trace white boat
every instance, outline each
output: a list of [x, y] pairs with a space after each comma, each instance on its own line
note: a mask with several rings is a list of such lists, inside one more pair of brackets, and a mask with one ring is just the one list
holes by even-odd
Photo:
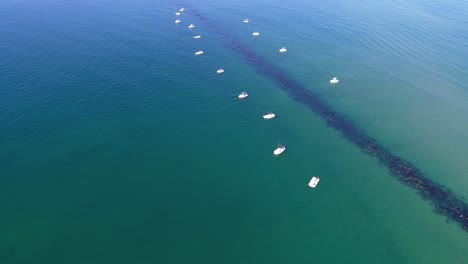
[[185, 8], [182, 8], [178, 11], [183, 12], [185, 11]]
[[248, 95], [246, 92], [242, 92], [242, 93], [238, 95], [239, 100], [240, 99], [243, 99], [249, 96]]
[[176, 12], [175, 14], [176, 16], [180, 16], [182, 14], [180, 12]]
[[257, 31], [256, 31], [251, 34], [254, 36], [258, 36], [261, 34]]
[[204, 54], [205, 53], [201, 50], [200, 50], [196, 52], [195, 53], [196, 56]]
[[288, 50], [284, 47], [283, 46], [280, 50], [279, 48], [279, 52], [282, 53], [286, 53], [287, 51]]
[[285, 151], [286, 149], [287, 148], [283, 145], [279, 145], [278, 148], [273, 151], [274, 155], [279, 155]]
[[263, 118], [269, 120], [267, 119], [271, 119], [275, 117], [275, 114], [271, 112], [267, 113], [269, 114], [263, 115]]
[[195, 28], [195, 25], [193, 24], [191, 24], [187, 27], [190, 29]]
[[178, 24], [182, 22], [182, 21], [178, 19], [174, 21], [176, 22], [174, 23]]
[[312, 188], [315, 188], [318, 184], [320, 180], [320, 178], [318, 177], [313, 176], [308, 185]]
[[196, 39], [200, 39], [201, 37], [201, 35], [197, 35], [192, 38]]
[[339, 83], [339, 80], [335, 77], [334, 76], [332, 80], [330, 80], [331, 85], [332, 84], [336, 84]]
[[246, 24], [250, 22], [249, 19], [244, 19], [243, 22], [244, 23]]
[[217, 73], [220, 74], [224, 73], [224, 69], [221, 68], [217, 70]]

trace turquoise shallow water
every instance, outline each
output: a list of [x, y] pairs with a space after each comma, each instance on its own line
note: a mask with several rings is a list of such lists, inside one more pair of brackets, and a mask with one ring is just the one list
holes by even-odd
[[[169, 2], [139, 1], [77, 1], [70, 3], [48, 1], [3, 1], [0, 5], [0, 22], [2, 63], [0, 67], [0, 209], [0, 263], [305, 263], [466, 263], [468, 236], [459, 226], [434, 213], [431, 205], [390, 175], [386, 168], [362, 152], [336, 131], [326, 126], [321, 118], [290, 98], [270, 79], [262, 75], [230, 49], [224, 39], [211, 31], [190, 12], [182, 14], [182, 24], [176, 27], [174, 12], [183, 5], [192, 7], [240, 39], [242, 43], [279, 67], [292, 78], [304, 85], [391, 151], [412, 162], [436, 182], [446, 186], [461, 196], [467, 197], [468, 118], [468, 66], [467, 3], [460, 2], [385, 1], [381, 3], [353, 0], [318, 3], [306, 1], [268, 1], [227, 3], [207, 1]], [[320, 175], [322, 179], [317, 189], [308, 189], [307, 184], [312, 175]], [[289, 147], [282, 157], [273, 157], [272, 152], [278, 143]], [[260, 115], [273, 110], [278, 118], [265, 122]], [[240, 101], [235, 96], [244, 89], [250, 93], [248, 100]], [[342, 82], [332, 88], [327, 80], [336, 75]], [[227, 71], [222, 77], [214, 73], [220, 66]], [[253, 30], [262, 32], [258, 39], [250, 37]], [[289, 52], [282, 55], [276, 51], [284, 45]], [[205, 50], [205, 56], [195, 57], [194, 51]], [[191, 33], [186, 26], [190, 23], [198, 25]], [[199, 42], [192, 39], [194, 33], [203, 35]], [[247, 25], [240, 23], [246, 16], [252, 21]]]

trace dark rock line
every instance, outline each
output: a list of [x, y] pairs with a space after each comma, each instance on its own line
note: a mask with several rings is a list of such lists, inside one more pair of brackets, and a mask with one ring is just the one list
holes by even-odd
[[283, 70], [261, 57], [240, 42], [235, 36], [192, 9], [189, 9], [191, 13], [206, 25], [208, 29], [215, 33], [224, 39], [227, 47], [239, 54], [243, 60], [254, 67], [258, 72], [274, 81], [280, 87], [289, 94], [292, 99], [305, 105], [325, 120], [327, 125], [341, 132], [343, 136], [353, 143], [363, 151], [369, 155], [378, 159], [380, 163], [388, 168], [392, 175], [399, 179], [400, 181], [416, 190], [423, 199], [430, 202], [434, 207], [435, 212], [445, 216], [459, 224], [463, 230], [468, 231], [468, 205], [454, 193], [445, 187], [440, 185], [425, 177], [422, 171], [421, 171], [409, 162], [393, 154], [388, 150], [377, 142], [377, 140], [369, 136], [350, 121], [336, 112], [316, 95], [301, 84], [288, 76]]

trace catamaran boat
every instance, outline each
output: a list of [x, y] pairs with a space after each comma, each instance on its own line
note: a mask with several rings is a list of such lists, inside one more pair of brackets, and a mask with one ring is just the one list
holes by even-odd
[[269, 114], [263, 115], [263, 118], [269, 120], [267, 119], [271, 119], [275, 117], [275, 114], [271, 112], [267, 113]]
[[185, 8], [182, 8], [178, 11], [183, 12], [185, 11]]
[[287, 51], [288, 50], [284, 47], [283, 46], [280, 50], [279, 48], [279, 52], [282, 53], [286, 53]]
[[182, 14], [180, 12], [176, 12], [175, 14], [176, 16], [180, 16]]
[[275, 149], [273, 153], [275, 154], [273, 155], [279, 155], [283, 153], [286, 149], [287, 148], [283, 145], [280, 145], [276, 148], [278, 149]]
[[238, 95], [239, 100], [240, 99], [243, 99], [249, 96], [248, 95], [246, 92], [242, 92], [242, 93]]
[[196, 54], [194, 55], [198, 56], [203, 54], [205, 53], [201, 50], [198, 51], [194, 53]]
[[243, 23], [248, 24], [249, 23], [249, 19], [245, 19], [244, 18]]
[[312, 188], [315, 188], [318, 184], [320, 180], [320, 178], [318, 177], [313, 176], [308, 185]]
[[195, 25], [193, 24], [191, 24], [187, 27], [190, 29], [196, 28], [195, 27]]
[[178, 19], [174, 21], [176, 22], [174, 23], [178, 24], [182, 22], [182, 21]]
[[192, 38], [196, 39], [200, 39], [201, 37], [201, 35], [197, 35]]
[[332, 84], [336, 84], [340, 81], [335, 77], [334, 76], [332, 80], [330, 80], [331, 85]]
[[254, 36], [258, 36], [261, 34], [257, 31], [256, 31], [251, 34]]
[[217, 70], [217, 73], [220, 74], [224, 73], [224, 69], [221, 68]]

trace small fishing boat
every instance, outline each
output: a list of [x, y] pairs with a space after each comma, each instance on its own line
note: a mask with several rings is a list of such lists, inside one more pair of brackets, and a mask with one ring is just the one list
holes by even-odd
[[224, 69], [221, 68], [217, 70], [218, 75], [219, 74], [223, 74], [224, 73]]
[[201, 37], [201, 35], [197, 35], [192, 38], [196, 39], [200, 39]]
[[318, 184], [320, 180], [320, 178], [318, 177], [313, 176], [308, 185], [312, 188], [315, 188]]
[[195, 25], [193, 24], [191, 24], [187, 27], [190, 29], [196, 28], [195, 27]]
[[279, 48], [279, 52], [282, 53], [286, 53], [287, 51], [288, 50], [284, 47], [283, 46], [280, 50]]
[[269, 120], [267, 119], [271, 119], [275, 117], [275, 114], [271, 112], [267, 113], [269, 114], [263, 115], [263, 118]]
[[242, 92], [242, 93], [238, 95], [239, 100], [240, 99], [243, 99], [249, 96], [248, 95], [246, 92]]
[[182, 8], [178, 11], [183, 12], [185, 11], [185, 8]]
[[274, 155], [277, 155], [275, 156], [282, 154], [286, 149], [287, 148], [283, 145], [278, 145], [278, 147], [273, 151]]
[[260, 35], [261, 34], [257, 31], [253, 32], [252, 35], [256, 37]]
[[338, 81], [337, 77], [333, 77], [332, 81], [331, 79], [330, 82], [331, 84], [335, 84], [339, 83], [339, 79]]
[[196, 52], [195, 53], [196, 56], [202, 55], [205, 53], [201, 50], [200, 50]]
[[175, 14], [176, 16], [180, 16], [182, 14], [180, 12], [176, 12]]
[[178, 24], [182, 22], [182, 21], [178, 19], [174, 21], [176, 22], [174, 23]]
[[243, 22], [244, 24], [248, 24], [250, 22], [249, 19], [244, 19]]

